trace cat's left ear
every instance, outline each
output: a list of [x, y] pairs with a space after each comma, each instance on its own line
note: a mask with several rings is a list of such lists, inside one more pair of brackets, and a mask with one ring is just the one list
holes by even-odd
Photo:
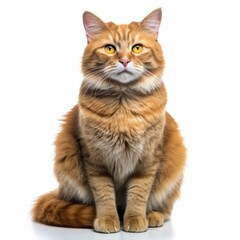
[[146, 16], [140, 23], [142, 29], [150, 33], [155, 33], [157, 37], [161, 21], [162, 13], [162, 12], [161, 8], [158, 8]]
[[103, 21], [91, 12], [85, 11], [83, 15], [83, 22], [86, 33], [87, 38], [88, 42], [89, 43], [93, 37], [101, 33], [106, 30], [106, 27]]

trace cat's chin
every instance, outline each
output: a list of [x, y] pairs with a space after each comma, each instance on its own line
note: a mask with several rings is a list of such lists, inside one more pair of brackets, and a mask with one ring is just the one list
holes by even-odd
[[114, 81], [116, 81], [123, 84], [127, 84], [129, 83], [137, 80], [140, 79], [141, 75], [140, 74], [136, 74], [128, 72], [123, 72], [119, 74], [115, 74], [111, 76], [111, 79]]

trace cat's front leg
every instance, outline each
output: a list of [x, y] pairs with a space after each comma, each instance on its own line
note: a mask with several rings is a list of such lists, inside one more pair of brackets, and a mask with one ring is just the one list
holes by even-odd
[[123, 227], [124, 231], [131, 232], [143, 232], [147, 230], [148, 226], [148, 220], [146, 216], [146, 212], [147, 204], [150, 192], [154, 178], [154, 174], [147, 174], [149, 175], [143, 174], [145, 175], [140, 175], [131, 179], [128, 186], [127, 199], [127, 204], [124, 217], [124, 222]]
[[112, 179], [106, 175], [100, 173], [99, 174], [97, 169], [93, 170], [95, 171], [89, 171], [89, 178], [90, 184], [94, 198], [95, 203], [96, 207], [96, 218], [94, 222], [94, 230], [98, 232], [108, 233], [112, 233], [117, 232], [120, 230], [120, 223], [117, 211], [116, 204], [114, 186]]

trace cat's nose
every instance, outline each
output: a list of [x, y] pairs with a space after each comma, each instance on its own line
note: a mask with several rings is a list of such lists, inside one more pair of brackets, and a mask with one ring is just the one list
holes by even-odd
[[130, 61], [129, 59], [123, 58], [125, 59], [120, 59], [119, 61], [125, 68], [127, 65]]

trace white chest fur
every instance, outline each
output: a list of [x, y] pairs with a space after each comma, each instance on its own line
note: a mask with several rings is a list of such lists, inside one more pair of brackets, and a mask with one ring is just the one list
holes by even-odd
[[118, 134], [109, 136], [110, 137], [98, 142], [101, 146], [102, 154], [104, 158], [103, 161], [105, 166], [108, 170], [117, 184], [122, 184], [126, 179], [134, 171], [143, 151], [144, 139], [135, 138], [133, 139], [123, 134], [119, 133]]

